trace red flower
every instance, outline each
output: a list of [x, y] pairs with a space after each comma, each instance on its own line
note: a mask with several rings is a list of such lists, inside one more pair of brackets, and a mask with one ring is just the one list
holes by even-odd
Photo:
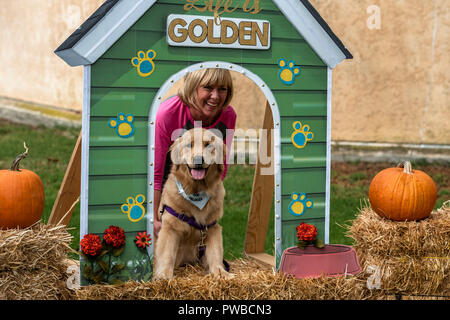
[[296, 227], [297, 231], [297, 237], [299, 241], [314, 241], [317, 235], [317, 229], [314, 225], [310, 225], [303, 222], [298, 226]]
[[102, 251], [102, 245], [101, 240], [99, 236], [94, 234], [86, 234], [80, 242], [80, 245], [82, 252], [86, 255], [91, 257], [95, 257], [99, 255]]
[[119, 227], [115, 226], [110, 226], [109, 228], [104, 231], [104, 235], [103, 238], [106, 244], [114, 248], [121, 248], [125, 243], [125, 234], [123, 229]]
[[150, 235], [149, 235], [145, 232], [139, 232], [137, 236], [136, 237], [135, 243], [137, 247], [144, 249], [152, 244]]

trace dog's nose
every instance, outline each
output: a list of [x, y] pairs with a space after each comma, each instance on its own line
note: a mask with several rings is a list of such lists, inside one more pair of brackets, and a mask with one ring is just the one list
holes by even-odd
[[193, 161], [195, 166], [196, 165], [201, 165], [199, 166], [203, 165], [204, 161], [203, 156], [199, 155], [198, 156], [194, 156]]

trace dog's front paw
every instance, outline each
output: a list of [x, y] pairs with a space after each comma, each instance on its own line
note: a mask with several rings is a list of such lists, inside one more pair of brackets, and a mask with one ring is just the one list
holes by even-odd
[[223, 267], [218, 267], [214, 268], [211, 268], [211, 269], [210, 273], [214, 275], [214, 276], [218, 278], [222, 278], [227, 280], [232, 279], [235, 277], [235, 274], [227, 272]]
[[168, 270], [164, 270], [162, 271], [158, 271], [154, 273], [153, 278], [155, 280], [171, 280], [169, 279], [173, 278], [173, 273]]
[[228, 280], [235, 278], [236, 275], [232, 273], [230, 273], [226, 271], [222, 272], [224, 273], [221, 273], [220, 277], [225, 279]]

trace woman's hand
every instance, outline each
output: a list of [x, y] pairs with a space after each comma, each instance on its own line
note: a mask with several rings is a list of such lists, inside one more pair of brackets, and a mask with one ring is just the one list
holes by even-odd
[[161, 221], [157, 220], [154, 220], [153, 226], [153, 230], [155, 241], [158, 238], [159, 232], [162, 226], [162, 225]]

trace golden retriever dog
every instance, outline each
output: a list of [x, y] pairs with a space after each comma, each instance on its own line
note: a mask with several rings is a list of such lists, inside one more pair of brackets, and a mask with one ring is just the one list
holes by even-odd
[[[223, 172], [226, 148], [222, 139], [211, 131], [200, 128], [195, 128], [187, 131], [173, 143], [170, 149], [170, 154], [173, 165], [162, 192], [159, 213], [162, 224], [157, 241], [155, 251], [155, 279], [169, 279], [173, 277], [174, 268], [184, 264], [198, 262], [200, 257], [203, 265], [209, 272], [217, 276], [228, 278], [234, 276], [225, 270], [223, 256], [222, 229], [218, 222], [223, 214], [223, 203], [225, 192], [221, 177]], [[203, 248], [203, 254], [199, 253]]]

